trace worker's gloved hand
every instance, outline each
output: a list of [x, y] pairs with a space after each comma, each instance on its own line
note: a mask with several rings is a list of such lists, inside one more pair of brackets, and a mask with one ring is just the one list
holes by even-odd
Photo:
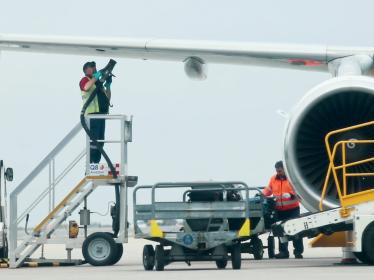
[[293, 196], [289, 193], [283, 193], [282, 196], [283, 199], [289, 199]]
[[112, 82], [112, 76], [109, 76], [104, 84], [104, 86], [108, 89], [110, 89]]
[[94, 73], [93, 76], [96, 80], [100, 80], [102, 76], [102, 75], [101, 71], [98, 71]]

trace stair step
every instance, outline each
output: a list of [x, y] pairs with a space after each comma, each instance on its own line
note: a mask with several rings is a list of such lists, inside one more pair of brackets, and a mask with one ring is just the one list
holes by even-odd
[[62, 202], [55, 207], [41, 222], [41, 223], [34, 228], [33, 235], [28, 237], [22, 244], [17, 247], [16, 251], [16, 255], [20, 257], [14, 262], [16, 263], [12, 263], [12, 267], [17, 267], [21, 266], [26, 259], [32, 255], [39, 247], [45, 243], [46, 236], [52, 235], [55, 230], [60, 226], [63, 221], [65, 221], [72, 211], [83, 202], [84, 198], [92, 192], [96, 187], [94, 184], [87, 184], [84, 178], [76, 187], [76, 190], [69, 193]]

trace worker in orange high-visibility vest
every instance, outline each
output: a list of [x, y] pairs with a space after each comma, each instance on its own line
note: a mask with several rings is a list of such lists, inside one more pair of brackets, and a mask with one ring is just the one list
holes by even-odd
[[[276, 204], [277, 220], [280, 221], [298, 217], [300, 214], [300, 206], [299, 199], [293, 188], [291, 184], [288, 180], [285, 173], [282, 160], [275, 163], [276, 174], [272, 176], [268, 185], [263, 191], [264, 196], [274, 196], [276, 199]], [[275, 254], [275, 258], [282, 259], [289, 258], [288, 242], [284, 242], [282, 243], [279, 239], [279, 254]], [[294, 252], [295, 258], [303, 258], [302, 254], [304, 250], [303, 243], [302, 239], [301, 238], [293, 240]]]

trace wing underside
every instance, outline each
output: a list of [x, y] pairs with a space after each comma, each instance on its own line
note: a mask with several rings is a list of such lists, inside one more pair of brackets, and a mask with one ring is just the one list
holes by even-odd
[[70, 37], [56, 36], [38, 36], [0, 35], [0, 51], [13, 51], [83, 55], [94, 56], [120, 57], [150, 60], [154, 59], [161, 60], [180, 61], [182, 62], [191, 57], [199, 58], [205, 63], [249, 64], [249, 65], [290, 68], [303, 70], [322, 71], [327, 71], [327, 66], [329, 62], [335, 59], [358, 54], [365, 54], [372, 55], [374, 49], [368, 48], [344, 48], [313, 45], [268, 44], [255, 43], [204, 41], [171, 40], [167, 39], [147, 39], [113, 38]]

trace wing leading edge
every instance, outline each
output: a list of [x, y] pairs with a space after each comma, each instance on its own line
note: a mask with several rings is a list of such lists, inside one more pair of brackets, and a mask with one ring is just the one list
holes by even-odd
[[313, 45], [304, 45], [257, 43], [179, 40], [157, 39], [111, 38], [51, 36], [5, 35], [0, 35], [0, 50], [5, 51], [37, 52], [42, 53], [51, 53], [116, 57], [178, 61], [182, 62], [191, 57], [198, 57], [205, 63], [215, 63], [238, 64], [299, 69], [317, 71], [327, 71], [329, 62], [336, 59], [358, 54], [373, 55], [374, 48], [360, 48], [332, 47]]

